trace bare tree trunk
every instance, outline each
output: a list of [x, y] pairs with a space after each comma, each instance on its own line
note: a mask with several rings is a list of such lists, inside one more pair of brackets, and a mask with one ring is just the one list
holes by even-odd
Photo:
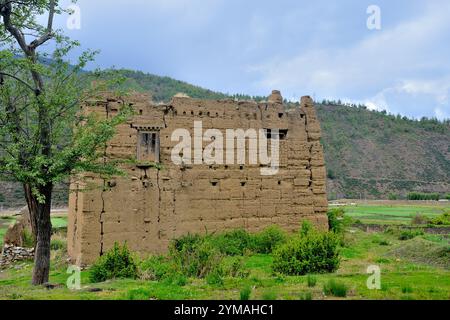
[[37, 240], [37, 204], [33, 196], [31, 188], [29, 184], [23, 184], [23, 187], [26, 200], [28, 208], [28, 213], [29, 211], [28, 217], [30, 221], [31, 229], [35, 244]]
[[41, 285], [46, 283], [49, 281], [50, 261], [50, 246], [52, 226], [51, 223], [51, 199], [53, 187], [52, 185], [48, 185], [39, 189], [39, 191], [44, 198], [44, 203], [40, 203], [32, 193], [30, 198], [27, 197], [27, 201], [30, 199], [30, 203], [28, 205], [31, 210], [30, 214], [31, 218], [35, 217], [36, 225], [36, 243], [32, 284], [35, 285]]

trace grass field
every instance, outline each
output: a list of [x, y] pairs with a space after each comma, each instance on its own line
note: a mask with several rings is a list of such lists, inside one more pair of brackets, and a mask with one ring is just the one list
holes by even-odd
[[[16, 218], [12, 216], [2, 216], [4, 217], [0, 217], [0, 247], [4, 246], [3, 245], [3, 238], [9, 226], [15, 222]], [[63, 228], [67, 226], [67, 217], [63, 216], [58, 216], [60, 217], [52, 217], [51, 222], [52, 220], [52, 227], [56, 229], [58, 229]]]
[[[395, 232], [368, 233], [349, 227], [345, 234], [345, 244], [340, 248], [341, 264], [337, 273], [313, 275], [317, 282], [314, 286], [308, 286], [308, 276], [283, 276], [273, 273], [271, 266], [273, 259], [270, 254], [251, 254], [243, 256], [244, 267], [249, 273], [248, 278], [226, 277], [222, 285], [210, 285], [203, 279], [189, 278], [186, 283], [176, 284], [170, 281], [114, 280], [101, 283], [89, 283], [89, 270], [81, 271], [82, 289], [77, 291], [68, 290], [65, 286], [68, 276], [65, 250], [52, 251], [51, 283], [60, 285], [52, 290], [30, 286], [32, 262], [20, 263], [14, 267], [0, 272], [0, 299], [126, 299], [137, 300], [162, 299], [239, 299], [242, 290], [249, 288], [250, 292], [250, 299], [272, 300], [277, 299], [295, 300], [310, 299], [396, 299], [400, 300], [423, 299], [450, 300], [450, 244], [448, 236], [426, 234], [406, 241], [399, 240], [399, 235]], [[443, 209], [430, 206], [392, 207], [354, 206], [346, 208], [350, 216], [370, 222], [376, 221], [402, 223], [407, 223], [419, 209], [421, 213], [432, 217]], [[366, 283], [368, 277], [367, 268], [373, 264], [381, 268], [381, 290], [368, 290]], [[324, 294], [324, 286], [332, 279], [348, 288], [346, 296], [339, 298]], [[64, 224], [65, 218], [53, 222]]]
[[358, 204], [354, 205], [348, 205], [343, 207], [345, 210], [347, 215], [357, 220], [359, 220], [363, 223], [378, 224], [410, 224], [413, 217], [419, 214], [429, 218], [433, 218], [445, 212], [450, 212], [450, 204], [446, 205], [421, 204], [415, 205], [400, 205], [396, 204], [390, 205], [362, 204]]

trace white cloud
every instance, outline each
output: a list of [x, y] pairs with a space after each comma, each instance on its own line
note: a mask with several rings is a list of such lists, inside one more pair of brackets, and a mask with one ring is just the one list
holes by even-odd
[[449, 110], [448, 102], [449, 78], [430, 78], [430, 74], [436, 74], [450, 69], [450, 63], [448, 56], [450, 49], [445, 43], [449, 42], [450, 22], [447, 15], [450, 10], [450, 2], [441, 2], [439, 6], [434, 2], [418, 17], [413, 17], [408, 21], [399, 24], [393, 28], [380, 31], [369, 31], [365, 38], [348, 47], [310, 50], [291, 57], [279, 57], [263, 64], [253, 66], [250, 70], [260, 73], [263, 78], [256, 84], [268, 90], [272, 88], [284, 88], [288, 95], [293, 91], [303, 90], [307, 93], [315, 92], [322, 96], [329, 96], [337, 98], [344, 96], [352, 96], [367, 103], [372, 109], [390, 109], [390, 94], [395, 93], [409, 94], [413, 98], [418, 95], [426, 95], [432, 97], [434, 104], [439, 107], [440, 115], [447, 113], [441, 110]]

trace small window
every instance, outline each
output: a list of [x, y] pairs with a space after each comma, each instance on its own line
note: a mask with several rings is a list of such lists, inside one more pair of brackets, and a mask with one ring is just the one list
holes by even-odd
[[[288, 130], [286, 129], [280, 129], [282, 130], [278, 130], [279, 141], [280, 140], [284, 140], [286, 139], [288, 134]], [[272, 139], [273, 136], [275, 139], [274, 131], [273, 133], [272, 129], [264, 129], [265, 134], [267, 139]]]
[[138, 156], [138, 161], [147, 161], [159, 163], [160, 159], [160, 139], [159, 132], [139, 132]]

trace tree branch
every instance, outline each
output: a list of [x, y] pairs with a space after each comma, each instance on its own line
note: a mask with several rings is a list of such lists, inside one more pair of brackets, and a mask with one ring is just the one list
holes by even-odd
[[0, 75], [3, 76], [7, 76], [16, 80], [20, 82], [30, 89], [32, 91], [36, 93], [36, 89], [34, 88], [29, 84], [23, 80], [18, 77], [15, 76], [8, 73], [0, 72]]
[[54, 16], [55, 12], [55, 0], [51, 0], [50, 3], [48, 20], [47, 25], [46, 33], [39, 38], [30, 43], [29, 47], [32, 51], [49, 40], [53, 37], [52, 33]]

